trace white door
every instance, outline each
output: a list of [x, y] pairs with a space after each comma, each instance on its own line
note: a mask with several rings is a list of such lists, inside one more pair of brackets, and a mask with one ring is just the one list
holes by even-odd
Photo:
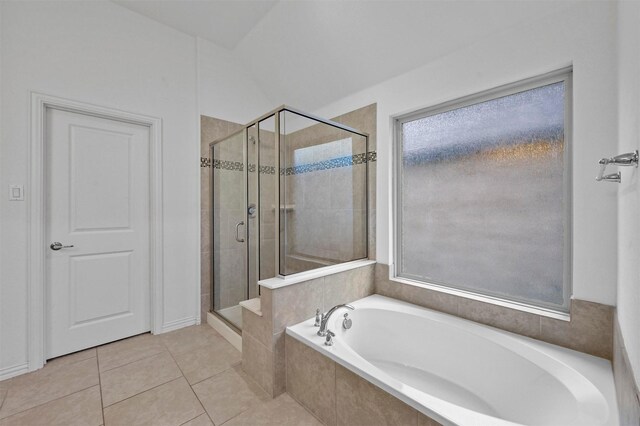
[[[71, 112], [48, 108], [45, 116], [47, 157], [46, 184], [47, 286], [47, 359], [144, 332], [150, 330], [149, 237], [149, 127]], [[50, 247], [56, 241], [67, 248]]]

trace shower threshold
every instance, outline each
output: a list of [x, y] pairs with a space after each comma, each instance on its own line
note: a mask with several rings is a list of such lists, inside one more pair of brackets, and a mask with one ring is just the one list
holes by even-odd
[[242, 309], [240, 305], [237, 305], [217, 310], [215, 313], [216, 314], [238, 330], [242, 330]]

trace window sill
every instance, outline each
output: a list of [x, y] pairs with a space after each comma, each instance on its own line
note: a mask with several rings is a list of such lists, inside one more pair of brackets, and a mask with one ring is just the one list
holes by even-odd
[[568, 313], [541, 308], [506, 300], [493, 297], [441, 286], [439, 285], [421, 282], [399, 277], [392, 276], [388, 277], [390, 281], [414, 286], [455, 296], [478, 301], [528, 313], [540, 316], [568, 322], [570, 321], [570, 315]]

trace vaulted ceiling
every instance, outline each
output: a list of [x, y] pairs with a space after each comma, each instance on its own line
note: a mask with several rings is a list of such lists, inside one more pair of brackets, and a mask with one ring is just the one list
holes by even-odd
[[274, 105], [285, 103], [312, 110], [360, 90], [413, 69], [451, 52], [471, 45], [480, 39], [557, 12], [580, 0], [539, 1], [535, 0], [461, 0], [303, 1], [284, 0], [280, 1], [172, 0], [152, 1], [112, 0], [123, 6], [184, 32], [210, 41], [229, 50], [240, 64], [248, 71]]

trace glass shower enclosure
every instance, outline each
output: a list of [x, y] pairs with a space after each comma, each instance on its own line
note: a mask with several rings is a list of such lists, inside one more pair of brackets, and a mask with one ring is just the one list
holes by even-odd
[[212, 172], [212, 299], [213, 313], [237, 330], [243, 329], [240, 302], [259, 296], [259, 280], [286, 276], [336, 264], [367, 258], [368, 228], [368, 135], [345, 125], [316, 117], [283, 105], [248, 124], [240, 131], [210, 144]]

